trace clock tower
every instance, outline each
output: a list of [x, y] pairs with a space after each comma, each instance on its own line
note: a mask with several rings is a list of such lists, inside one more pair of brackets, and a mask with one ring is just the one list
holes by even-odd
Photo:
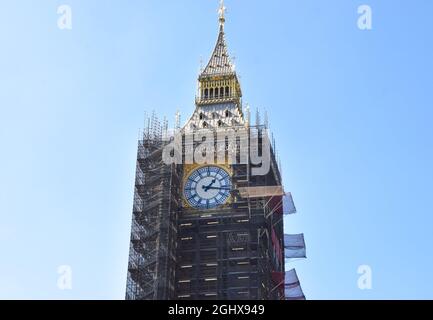
[[[227, 47], [225, 35], [225, 8], [222, 0], [219, 10], [219, 28], [216, 44], [208, 63], [200, 72], [194, 112], [182, 128], [178, 126], [174, 133], [169, 134], [166, 123], [161, 124], [153, 114], [139, 144], [126, 299], [244, 300], [285, 300], [285, 267], [283, 219], [284, 214], [295, 212], [291, 196], [284, 192], [280, 171], [275, 155], [275, 146], [270, 144], [267, 123], [261, 124], [258, 119], [255, 125], [251, 125], [249, 107], [243, 108], [241, 85]], [[296, 293], [296, 298], [304, 298], [301, 291]]]

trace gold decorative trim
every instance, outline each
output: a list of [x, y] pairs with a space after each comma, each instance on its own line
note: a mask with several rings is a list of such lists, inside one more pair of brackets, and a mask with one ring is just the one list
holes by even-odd
[[[185, 208], [191, 209], [195, 209], [188, 202], [185, 198], [184, 193], [184, 187], [188, 178], [192, 172], [201, 168], [210, 166], [217, 167], [218, 167], [224, 170], [229, 174], [231, 179], [232, 179], [233, 175], [233, 170], [232, 166], [227, 163], [225, 164], [184, 164], [183, 167], [182, 190], [181, 188], [182, 200], [182, 206]], [[233, 202], [232, 196], [230, 194], [230, 196], [224, 205], [232, 204]], [[201, 211], [204, 209], [196, 209]]]

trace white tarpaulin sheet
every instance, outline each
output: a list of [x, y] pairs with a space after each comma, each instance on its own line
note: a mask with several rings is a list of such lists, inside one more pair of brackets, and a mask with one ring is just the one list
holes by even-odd
[[306, 258], [306, 249], [304, 237], [304, 234], [297, 234], [293, 235], [285, 234], [284, 237], [285, 258], [289, 259], [294, 258]]
[[286, 193], [283, 197], [283, 210], [284, 214], [295, 214], [297, 211], [294, 203], [293, 198], [291, 193]]
[[305, 297], [303, 292], [296, 272], [295, 269], [286, 272], [285, 275], [285, 296], [286, 300], [305, 300]]

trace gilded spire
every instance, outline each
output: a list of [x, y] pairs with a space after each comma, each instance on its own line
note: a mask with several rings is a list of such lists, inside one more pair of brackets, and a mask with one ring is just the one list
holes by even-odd
[[229, 56], [225, 36], [224, 28], [226, 7], [224, 5], [224, 0], [220, 0], [220, 6], [218, 11], [219, 15], [220, 28], [218, 37], [217, 42], [211, 57], [208, 63], [204, 69], [201, 73], [201, 77], [208, 76], [212, 76], [233, 74], [235, 69], [233, 64]]
[[225, 18], [226, 7], [224, 5], [224, 0], [220, 0], [220, 6], [218, 10], [220, 26], [220, 27], [224, 28]]
[[219, 33], [215, 47], [209, 61], [206, 66], [201, 72], [199, 76], [199, 83], [197, 104], [209, 104], [224, 101], [222, 102], [232, 101], [237, 102], [240, 106], [240, 101], [242, 94], [239, 81], [233, 64], [228, 52], [224, 29], [226, 8], [224, 5], [224, 0], [220, 0], [220, 4], [218, 12], [219, 18]]

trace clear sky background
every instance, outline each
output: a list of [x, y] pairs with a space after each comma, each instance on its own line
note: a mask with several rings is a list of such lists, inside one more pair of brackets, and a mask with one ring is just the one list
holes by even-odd
[[[227, 40], [241, 76], [244, 98], [253, 108], [267, 109], [282, 162], [286, 190], [292, 192], [299, 214], [286, 219], [288, 233], [305, 232], [308, 260], [294, 263], [308, 299], [433, 299], [433, 187], [433, 110], [433, 36], [433, 1], [349, 0], [227, 0]], [[201, 0], [109, 0], [0, 0], [0, 298], [53, 299], [123, 299], [125, 290], [138, 132], [143, 125], [144, 112], [154, 110], [172, 120], [178, 108], [184, 122], [193, 111], [200, 57], [207, 61], [217, 37], [217, 0]], [[363, 32], [357, 28], [357, 7], [363, 4], [371, 5], [373, 12], [373, 30]], [[73, 30], [60, 30], [57, 26], [57, 7], [63, 4], [72, 6]], [[365, 264], [371, 266], [373, 273], [373, 290], [359, 290], [357, 268]], [[68, 264], [72, 269], [72, 290], [57, 289], [57, 267]]]

